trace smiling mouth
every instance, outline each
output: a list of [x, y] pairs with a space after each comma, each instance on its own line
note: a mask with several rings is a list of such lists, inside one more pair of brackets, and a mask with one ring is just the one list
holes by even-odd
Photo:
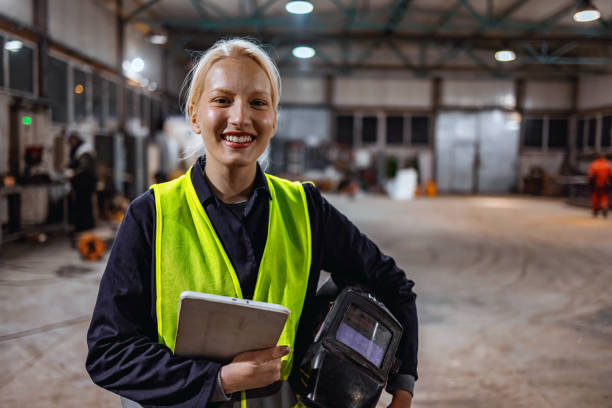
[[244, 144], [252, 143], [251, 142], [256, 138], [253, 135], [245, 133], [225, 133], [220, 135], [223, 140], [233, 143]]

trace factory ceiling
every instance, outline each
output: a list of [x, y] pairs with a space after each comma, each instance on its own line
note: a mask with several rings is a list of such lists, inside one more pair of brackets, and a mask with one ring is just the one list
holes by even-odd
[[[406, 74], [416, 76], [467, 74], [498, 76], [573, 76], [583, 73], [612, 73], [612, 0], [596, 0], [591, 3], [601, 12], [601, 18], [591, 22], [575, 22], [573, 16], [582, 1], [569, 0], [313, 0], [314, 9], [310, 14], [298, 15], [287, 13], [285, 0], [123, 0], [121, 14], [127, 22], [144, 26], [152, 33], [163, 32], [170, 38], [166, 45], [171, 55], [188, 60], [193, 51], [203, 50], [223, 36], [251, 36], [272, 47], [274, 56], [283, 72], [347, 75], [365, 72], [377, 75]], [[307, 60], [296, 59], [291, 51], [300, 44], [315, 48], [315, 56]], [[493, 55], [501, 49], [515, 52], [516, 60], [509, 62], [497, 62]]]

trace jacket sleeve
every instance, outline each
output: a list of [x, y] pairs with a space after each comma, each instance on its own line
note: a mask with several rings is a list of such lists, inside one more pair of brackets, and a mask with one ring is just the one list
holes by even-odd
[[205, 407], [215, 386], [220, 364], [208, 361], [175, 357], [167, 347], [157, 342], [157, 334], [154, 295], [155, 291], [153, 238], [154, 232], [155, 209], [153, 191], [148, 191], [133, 202], [128, 209], [117, 235], [101, 281], [97, 300], [87, 336], [88, 352], [86, 367], [93, 381], [101, 387], [146, 406]]
[[416, 308], [416, 295], [413, 291], [414, 282], [407, 279], [404, 271], [398, 267], [393, 259], [381, 252], [379, 248], [341, 213], [324, 198], [313, 185], [303, 184], [312, 202], [310, 210], [316, 212], [310, 217], [320, 224], [319, 235], [311, 238], [321, 240], [324, 244], [323, 268], [332, 274], [333, 280], [341, 285], [357, 283], [364, 285], [372, 291], [376, 297], [384, 303], [403, 326], [403, 333], [398, 352], [398, 357], [402, 362], [397, 378], [391, 378], [389, 383], [391, 390], [401, 388], [411, 392], [417, 375], [418, 324]]

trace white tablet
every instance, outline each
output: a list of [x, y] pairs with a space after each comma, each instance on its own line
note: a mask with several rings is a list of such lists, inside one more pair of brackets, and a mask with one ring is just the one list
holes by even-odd
[[181, 356], [202, 357], [213, 360], [224, 361], [230, 361], [237, 355], [243, 352], [268, 348], [276, 345], [291, 310], [280, 305], [255, 301], [189, 291], [184, 291], [180, 296], [176, 340], [174, 353]]

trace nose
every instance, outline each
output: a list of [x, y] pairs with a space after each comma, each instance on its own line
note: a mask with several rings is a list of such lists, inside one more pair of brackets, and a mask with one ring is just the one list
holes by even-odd
[[230, 108], [229, 123], [234, 126], [241, 128], [247, 125], [249, 126], [251, 121], [249, 113], [249, 104], [241, 99], [236, 99]]

